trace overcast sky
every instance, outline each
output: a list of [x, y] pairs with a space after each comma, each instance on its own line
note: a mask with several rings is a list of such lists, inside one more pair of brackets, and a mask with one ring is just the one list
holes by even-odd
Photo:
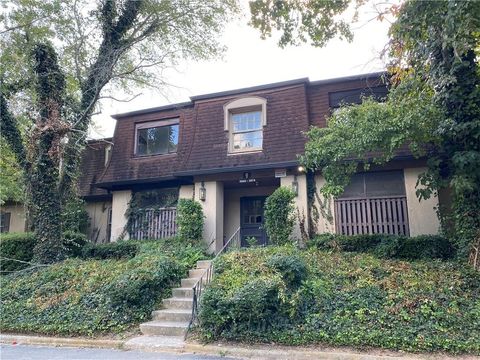
[[102, 100], [102, 113], [95, 116], [95, 128], [91, 132], [91, 137], [96, 138], [112, 136], [116, 122], [110, 116], [114, 114], [179, 102], [188, 101], [190, 96], [228, 90], [306, 77], [312, 80], [318, 80], [372, 72], [383, 70], [385, 66], [379, 55], [387, 42], [388, 22], [367, 21], [375, 16], [371, 6], [366, 6], [355, 29], [355, 37], [352, 43], [333, 39], [326, 48], [316, 48], [306, 45], [281, 49], [273, 38], [261, 40], [258, 31], [248, 26], [248, 20], [246, 16], [228, 25], [221, 41], [228, 47], [223, 60], [200, 62], [184, 62], [175, 70], [165, 72], [167, 82], [173, 85], [166, 90], [166, 96], [154, 90], [144, 89], [141, 95], [128, 103]]

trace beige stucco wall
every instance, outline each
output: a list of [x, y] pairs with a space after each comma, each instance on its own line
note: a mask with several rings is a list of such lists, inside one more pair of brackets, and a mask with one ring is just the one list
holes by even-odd
[[[299, 223], [299, 216], [304, 222], [305, 226], [305, 230], [308, 234], [308, 207], [307, 188], [306, 175], [296, 175], [297, 180], [298, 184], [298, 194], [295, 199], [296, 215], [297, 220], [295, 226], [292, 236], [296, 239], [301, 239], [301, 233]], [[286, 187], [291, 188], [292, 184], [295, 179], [295, 175], [289, 175], [280, 179], [281, 185]]]
[[316, 192], [314, 201], [314, 205], [318, 212], [318, 218], [316, 222], [316, 233], [320, 234], [323, 233], [335, 233], [334, 201], [333, 198], [325, 198], [320, 192], [321, 187], [325, 185], [325, 178], [321, 175], [315, 175], [315, 182]]
[[96, 243], [104, 243], [109, 241], [107, 238], [108, 211], [112, 205], [112, 201], [98, 201], [94, 202], [87, 202], [86, 206], [86, 210], [88, 214], [90, 219], [88, 231], [88, 238], [92, 241]]
[[415, 236], [425, 234], [438, 234], [440, 227], [440, 223], [435, 210], [438, 205], [438, 197], [431, 197], [430, 199], [419, 201], [416, 195], [416, 183], [420, 174], [426, 171], [426, 168], [405, 168], [404, 171], [405, 186], [407, 201], [408, 216], [409, 220], [410, 236]]
[[270, 196], [277, 187], [261, 186], [257, 187], [229, 189], [225, 189], [224, 196], [225, 203], [224, 222], [224, 236], [227, 241], [240, 226], [240, 198], [254, 196]]
[[116, 191], [112, 192], [112, 222], [111, 237], [111, 241], [116, 241], [123, 237], [124, 239], [128, 239], [128, 234], [124, 232], [125, 224], [126, 226], [127, 220], [125, 214], [128, 208], [130, 200], [132, 195], [131, 190], [125, 190], [121, 191]]
[[218, 252], [223, 246], [223, 235], [224, 213], [224, 192], [223, 183], [218, 181], [206, 181], [204, 184], [206, 191], [206, 197], [205, 201], [201, 201], [199, 198], [201, 182], [195, 182], [195, 200], [201, 204], [205, 218], [203, 234], [203, 238], [207, 244], [213, 244], [209, 247], [209, 251], [214, 252]]
[[181, 185], [179, 191], [179, 199], [193, 199], [194, 195], [194, 185]]
[[15, 232], [25, 232], [25, 220], [26, 222], [25, 214], [25, 210], [23, 204], [16, 204], [14, 205], [1, 205], [0, 210], [3, 212], [10, 213], [10, 222], [9, 231], [10, 233]]

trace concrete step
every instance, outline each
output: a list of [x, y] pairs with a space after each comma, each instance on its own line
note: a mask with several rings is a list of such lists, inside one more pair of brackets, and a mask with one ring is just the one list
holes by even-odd
[[197, 261], [197, 269], [205, 269], [209, 267], [211, 263], [211, 260], [199, 260], [201, 261]]
[[192, 316], [192, 310], [190, 309], [164, 309], [162, 310], [157, 310], [152, 312], [152, 316], [153, 320], [173, 321], [188, 322], [189, 322]]
[[197, 269], [189, 270], [189, 278], [198, 278], [202, 276], [206, 271], [206, 269], [200, 268], [202, 269]]
[[158, 336], [156, 335], [175, 336], [180, 336], [184, 335], [186, 331], [188, 326], [188, 322], [178, 322], [162, 321], [156, 320], [140, 324], [140, 328], [141, 332], [145, 335], [153, 335]]
[[188, 278], [186, 279], [181, 279], [181, 287], [184, 288], [193, 288], [193, 287], [197, 282], [200, 279], [198, 278]]
[[164, 305], [166, 309], [190, 309], [192, 308], [193, 300], [192, 298], [179, 298], [177, 297], [173, 298], [163, 299], [163, 305]]
[[193, 289], [190, 287], [186, 287], [188, 288], [174, 288], [172, 291], [172, 297], [188, 298], [192, 298], [193, 296]]

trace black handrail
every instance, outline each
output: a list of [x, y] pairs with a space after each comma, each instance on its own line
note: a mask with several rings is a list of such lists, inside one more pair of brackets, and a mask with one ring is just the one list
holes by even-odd
[[240, 248], [240, 226], [225, 244], [222, 248], [215, 256], [193, 287], [192, 315], [188, 325], [186, 333], [184, 338], [186, 339], [191, 327], [196, 320], [198, 316], [199, 306], [199, 301], [201, 297], [203, 290], [206, 286], [212, 279], [214, 274], [214, 270], [213, 265], [217, 257], [223, 253], [235, 248]]

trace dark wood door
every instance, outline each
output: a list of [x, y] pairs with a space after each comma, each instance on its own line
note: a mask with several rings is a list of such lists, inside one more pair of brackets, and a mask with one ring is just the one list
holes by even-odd
[[265, 231], [263, 227], [264, 221], [264, 205], [266, 197], [243, 197], [241, 200], [240, 224], [241, 224], [240, 234], [241, 240], [241, 246], [244, 247], [252, 245], [266, 245], [268, 241]]

